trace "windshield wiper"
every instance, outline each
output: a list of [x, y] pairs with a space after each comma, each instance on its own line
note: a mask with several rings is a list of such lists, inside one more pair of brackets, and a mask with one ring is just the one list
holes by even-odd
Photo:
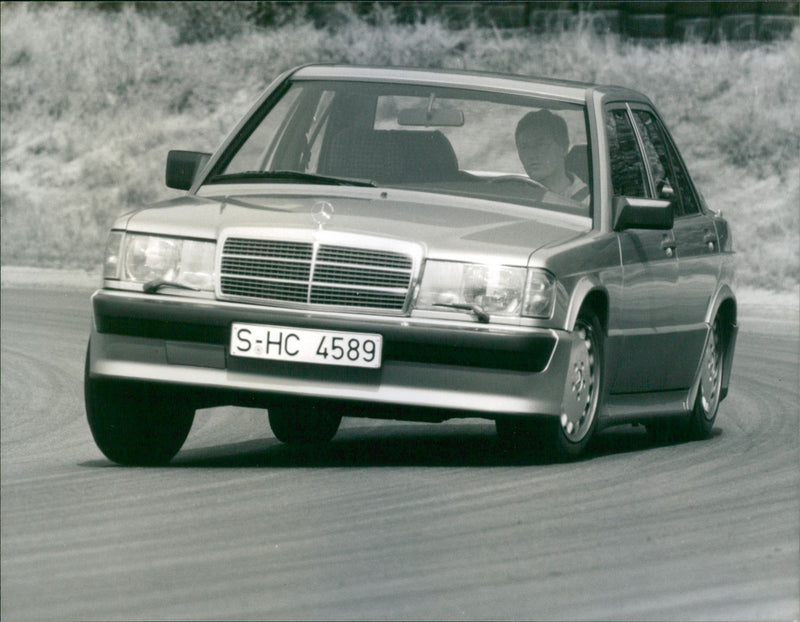
[[374, 187], [378, 186], [372, 180], [331, 176], [287, 170], [278, 171], [249, 171], [218, 175], [214, 176], [209, 182], [214, 183], [219, 183], [240, 181], [244, 182], [266, 180], [291, 181], [333, 185]]
[[489, 323], [490, 319], [490, 315], [478, 305], [450, 303], [437, 303], [433, 306], [443, 307], [470, 312], [474, 314], [479, 322], [484, 323]]

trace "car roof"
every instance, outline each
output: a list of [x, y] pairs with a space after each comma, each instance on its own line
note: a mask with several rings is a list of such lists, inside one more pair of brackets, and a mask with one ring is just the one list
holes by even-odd
[[343, 80], [421, 84], [502, 92], [549, 97], [576, 102], [586, 102], [587, 93], [591, 90], [619, 99], [638, 101], [649, 101], [643, 94], [628, 88], [617, 86], [550, 78], [477, 71], [430, 69], [411, 67], [387, 67], [337, 64], [314, 64], [299, 67], [293, 71], [292, 76], [297, 79], [306, 79]]

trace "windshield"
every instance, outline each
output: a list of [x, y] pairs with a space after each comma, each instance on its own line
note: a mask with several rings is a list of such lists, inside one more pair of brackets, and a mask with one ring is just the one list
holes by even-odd
[[278, 183], [352, 183], [437, 192], [531, 205], [581, 215], [590, 215], [591, 197], [585, 106], [527, 96], [418, 85], [339, 81], [298, 81], [291, 84], [274, 104], [257, 112], [222, 157], [207, 183], [245, 183], [262, 180]]

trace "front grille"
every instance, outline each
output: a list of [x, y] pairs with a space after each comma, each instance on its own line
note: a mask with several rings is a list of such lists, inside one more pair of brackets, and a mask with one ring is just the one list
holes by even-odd
[[232, 237], [224, 242], [220, 266], [220, 292], [224, 296], [266, 303], [270, 302], [385, 310], [398, 312], [404, 310], [414, 271], [414, 260], [412, 254], [408, 253], [312, 242], [267, 240]]

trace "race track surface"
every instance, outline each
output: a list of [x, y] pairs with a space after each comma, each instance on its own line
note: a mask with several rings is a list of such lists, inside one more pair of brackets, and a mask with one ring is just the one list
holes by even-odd
[[571, 464], [551, 464], [508, 454], [497, 442], [492, 423], [475, 420], [428, 425], [348, 419], [332, 444], [323, 450], [289, 449], [273, 439], [263, 411], [227, 408], [199, 412], [185, 447], [167, 468], [119, 468], [106, 460], [92, 442], [82, 405], [83, 360], [89, 328], [89, 291], [9, 288], [2, 291], [1, 602], [2, 620], [266, 619], [323, 619], [796, 620], [800, 614], [800, 481], [798, 433], [800, 349], [797, 310], [744, 308], [730, 395], [723, 403], [711, 440], [662, 446], [651, 444], [641, 427], [606, 430], [587, 459]]

